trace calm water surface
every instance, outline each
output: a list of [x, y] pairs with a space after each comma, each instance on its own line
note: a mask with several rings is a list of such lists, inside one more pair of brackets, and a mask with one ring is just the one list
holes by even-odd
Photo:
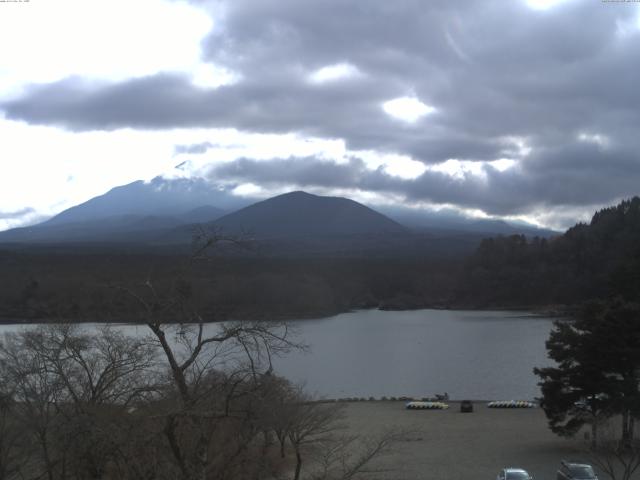
[[[321, 319], [294, 321], [300, 340], [311, 346], [308, 353], [296, 352], [275, 360], [276, 371], [293, 381], [305, 384], [308, 392], [324, 397], [432, 396], [447, 391], [452, 399], [532, 399], [540, 394], [532, 367], [548, 365], [551, 361], [546, 358], [545, 343], [553, 320], [521, 312], [421, 310], [399, 312], [371, 310], [363, 310]], [[118, 326], [130, 335], [148, 335], [146, 326]], [[19, 330], [22, 325], [2, 325], [0, 333]], [[86, 329], [94, 326], [85, 324]]]
[[322, 319], [295, 322], [303, 339], [311, 346], [309, 354], [295, 353], [276, 361], [277, 371], [291, 379], [305, 383], [308, 391], [329, 397], [431, 396], [436, 393], [448, 392], [451, 398], [490, 399], [531, 399], [540, 395], [536, 377], [532, 373], [533, 367], [551, 364], [546, 357], [545, 343], [552, 325], [552, 320], [522, 312], [420, 310], [399, 312], [364, 310]]

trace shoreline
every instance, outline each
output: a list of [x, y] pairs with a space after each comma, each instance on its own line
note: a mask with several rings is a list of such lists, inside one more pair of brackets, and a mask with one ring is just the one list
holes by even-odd
[[[239, 321], [275, 322], [319, 320], [343, 314], [352, 313], [364, 310], [374, 310], [386, 312], [401, 312], [426, 310], [449, 311], [470, 311], [489, 312], [493, 311], [500, 312], [510, 311], [528, 313], [527, 317], [556, 318], [560, 319], [569, 317], [576, 307], [575, 305], [519, 306], [497, 306], [493, 307], [453, 306], [432, 305], [413, 308], [386, 309], [381, 307], [365, 308], [355, 308], [325, 313], [320, 316], [313, 314], [306, 315], [302, 314], [293, 316], [283, 315], [271, 318], [253, 317], [212, 321], [203, 323], [209, 324]], [[112, 321], [92, 319], [93, 320], [76, 321], [69, 319], [60, 319], [53, 321], [46, 317], [38, 318], [0, 317], [0, 325], [33, 325], [54, 323], [101, 324], [124, 325], [145, 325], [145, 322], [130, 321]], [[182, 322], [172, 322], [167, 324], [179, 324]]]
[[523, 401], [536, 404], [533, 408], [541, 408], [537, 397], [532, 399], [516, 398], [482, 399], [464, 398], [456, 399], [458, 398], [444, 400], [433, 397], [412, 398], [406, 397], [345, 397], [343, 398], [321, 398], [312, 401], [316, 403], [343, 403], [347, 404], [356, 403], [378, 403], [382, 402], [391, 403], [401, 403], [405, 404], [408, 402], [441, 402], [447, 404], [459, 404], [464, 401], [472, 402], [475, 405], [480, 405], [484, 408], [488, 408], [486, 404], [499, 401]]

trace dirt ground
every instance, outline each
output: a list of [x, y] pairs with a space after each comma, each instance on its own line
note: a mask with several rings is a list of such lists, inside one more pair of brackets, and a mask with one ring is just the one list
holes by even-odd
[[[374, 466], [388, 471], [370, 474], [367, 478], [408, 480], [437, 479], [457, 480], [482, 479], [494, 479], [503, 467], [520, 467], [525, 469], [537, 480], [554, 480], [561, 459], [588, 461], [583, 452], [585, 443], [583, 438], [572, 440], [559, 438], [548, 429], [544, 412], [540, 409], [489, 409], [484, 402], [474, 403], [474, 413], [460, 413], [458, 402], [450, 402], [450, 410], [406, 410], [402, 401], [350, 402], [346, 408], [346, 420], [352, 432], [365, 436], [374, 436], [388, 428], [404, 428], [414, 431], [395, 446], [390, 453], [376, 460]], [[607, 476], [599, 475], [601, 480], [605, 480]]]

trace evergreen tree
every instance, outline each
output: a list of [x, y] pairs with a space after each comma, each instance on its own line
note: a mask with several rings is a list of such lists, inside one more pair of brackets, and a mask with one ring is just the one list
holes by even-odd
[[614, 414], [621, 414], [623, 419], [623, 440], [627, 440], [633, 436], [633, 420], [640, 415], [640, 393], [638, 389], [640, 378], [640, 305], [614, 301], [609, 303], [593, 302], [586, 305], [573, 321], [556, 321], [546, 345], [549, 357], [557, 363], [556, 367], [535, 368], [534, 372], [541, 378], [540, 386], [543, 394], [542, 406], [548, 419], [551, 431], [563, 436], [572, 436], [587, 423], [592, 427], [592, 441], [596, 443], [598, 423]]

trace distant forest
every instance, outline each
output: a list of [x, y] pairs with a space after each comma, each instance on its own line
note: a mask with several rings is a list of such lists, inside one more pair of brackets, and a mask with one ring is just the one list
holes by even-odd
[[574, 304], [596, 298], [621, 297], [626, 300], [638, 300], [640, 292], [640, 198], [635, 197], [616, 206], [597, 211], [589, 224], [577, 224], [562, 235], [548, 240], [538, 238], [528, 239], [521, 235], [483, 239], [476, 251], [466, 263], [455, 296], [457, 303], [481, 306], [492, 306]]
[[194, 263], [187, 276], [180, 276], [186, 261], [184, 254], [171, 255], [135, 252], [95, 251], [79, 248], [73, 251], [21, 250], [0, 250], [0, 320], [5, 321], [140, 321], [135, 309], [121, 292], [123, 288], [135, 287], [150, 279], [161, 289], [168, 289], [180, 278], [184, 292], [199, 309], [206, 320], [307, 318], [323, 316], [359, 308], [407, 309], [427, 307], [444, 308], [543, 308], [555, 305], [573, 305], [589, 299], [617, 296], [636, 300], [640, 293], [640, 198], [634, 198], [597, 212], [589, 224], [578, 224], [560, 236], [549, 239], [519, 235], [485, 238], [471, 256], [446, 256], [439, 259], [427, 254], [412, 258], [300, 258], [217, 256]]
[[[453, 289], [461, 263], [410, 259], [307, 259], [215, 257], [206, 261], [196, 262], [185, 279], [183, 289], [206, 320], [305, 318], [323, 316], [358, 308], [417, 308], [427, 305], [445, 305]], [[114, 322], [138, 320], [134, 306], [121, 292], [122, 288], [136, 288], [150, 278], [160, 291], [169, 291], [181, 272], [185, 263], [184, 256], [127, 254], [58, 254], [2, 252], [0, 256], [0, 316], [4, 321], [15, 320], [36, 321], [40, 320], [105, 321]]]

